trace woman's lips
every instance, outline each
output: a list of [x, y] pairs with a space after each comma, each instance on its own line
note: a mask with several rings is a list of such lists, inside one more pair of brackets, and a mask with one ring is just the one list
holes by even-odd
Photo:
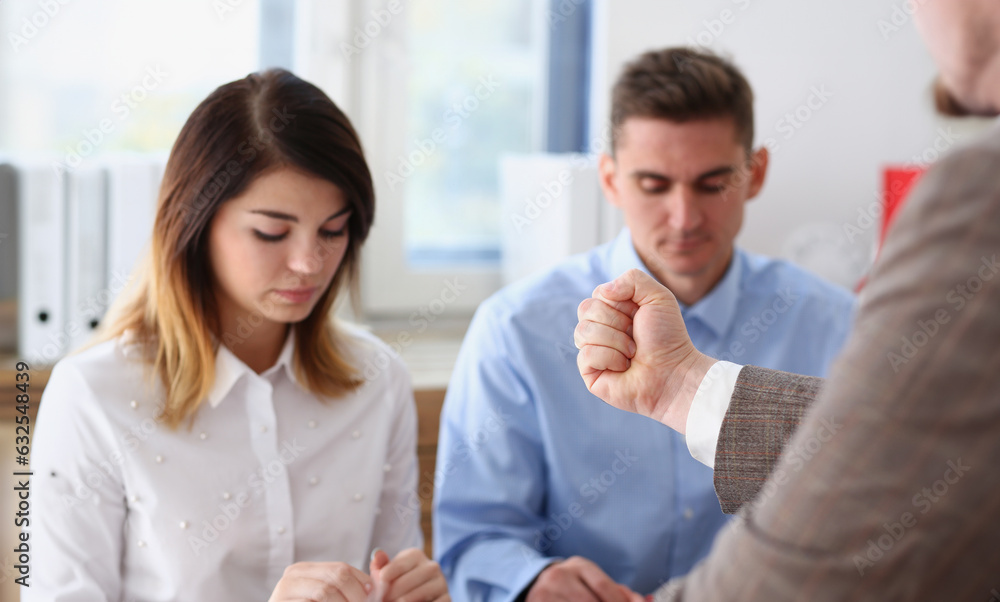
[[310, 288], [275, 290], [278, 295], [292, 303], [304, 303], [309, 301], [315, 293], [317, 289], [316, 287]]

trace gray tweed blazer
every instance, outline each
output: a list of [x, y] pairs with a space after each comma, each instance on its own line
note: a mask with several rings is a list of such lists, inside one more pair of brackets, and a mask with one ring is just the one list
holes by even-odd
[[714, 482], [723, 508], [740, 516], [718, 535], [711, 555], [683, 580], [671, 582], [656, 592], [656, 601], [820, 601], [863, 600], [1000, 601], [1000, 232], [1000, 128], [983, 139], [947, 157], [926, 174], [895, 221], [862, 296], [853, 332], [827, 381], [753, 367], [743, 368], [719, 437]]

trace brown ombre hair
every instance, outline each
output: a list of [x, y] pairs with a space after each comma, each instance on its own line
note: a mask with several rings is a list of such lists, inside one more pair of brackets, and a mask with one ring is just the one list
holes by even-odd
[[372, 179], [358, 137], [346, 115], [318, 88], [283, 69], [270, 69], [221, 86], [199, 104], [184, 125], [170, 153], [160, 190], [149, 254], [139, 268], [129, 293], [115, 302], [97, 341], [113, 339], [128, 333], [145, 351], [144, 357], [161, 379], [167, 393], [160, 418], [173, 429], [186, 419], [192, 419], [214, 384], [216, 347], [226, 342], [220, 329], [208, 248], [209, 225], [222, 204], [243, 192], [260, 175], [276, 168], [294, 167], [329, 181], [341, 189], [350, 208], [348, 247], [330, 285], [307, 318], [292, 325], [297, 339], [293, 364], [297, 377], [313, 394], [337, 398], [361, 385], [358, 369], [350, 361], [330, 311], [341, 288], [347, 285], [356, 300], [359, 251], [373, 221], [374, 195]]

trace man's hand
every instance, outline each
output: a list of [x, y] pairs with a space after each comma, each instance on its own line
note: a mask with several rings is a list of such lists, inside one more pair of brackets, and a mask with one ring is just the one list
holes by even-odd
[[543, 569], [529, 591], [525, 602], [645, 602], [643, 596], [614, 581], [608, 576], [594, 563], [582, 557], [575, 556], [563, 561], [554, 563]]
[[612, 282], [596, 288], [593, 297], [582, 302], [578, 310], [579, 322], [574, 333], [575, 344], [580, 350], [577, 360], [580, 373], [591, 392], [614, 407], [653, 418], [683, 434], [692, 400], [702, 380], [715, 361], [696, 350], [688, 335], [676, 299], [672, 293], [644, 272], [633, 268]]

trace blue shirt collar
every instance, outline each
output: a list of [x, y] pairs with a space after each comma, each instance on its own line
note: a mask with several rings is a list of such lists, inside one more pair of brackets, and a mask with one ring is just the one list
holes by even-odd
[[[691, 306], [678, 302], [685, 320], [696, 319], [711, 330], [718, 337], [722, 337], [729, 331], [736, 314], [741, 290], [745, 259], [743, 251], [734, 247], [733, 255], [729, 266], [721, 281], [703, 298]], [[637, 254], [628, 228], [624, 228], [611, 244], [608, 262], [610, 269], [609, 279], [616, 278], [630, 269], [637, 268], [650, 275], [649, 270]]]
[[742, 251], [734, 247], [733, 254], [729, 265], [722, 279], [708, 294], [696, 303], [689, 307], [679, 302], [682, 314], [687, 319], [697, 319], [714, 332], [717, 337], [723, 337], [730, 329], [738, 309], [742, 280], [744, 259]]
[[649, 271], [636, 252], [629, 229], [625, 226], [611, 244], [608, 262], [610, 269], [608, 276], [610, 280], [616, 278], [631, 269], [639, 269], [646, 273], [651, 275]]

